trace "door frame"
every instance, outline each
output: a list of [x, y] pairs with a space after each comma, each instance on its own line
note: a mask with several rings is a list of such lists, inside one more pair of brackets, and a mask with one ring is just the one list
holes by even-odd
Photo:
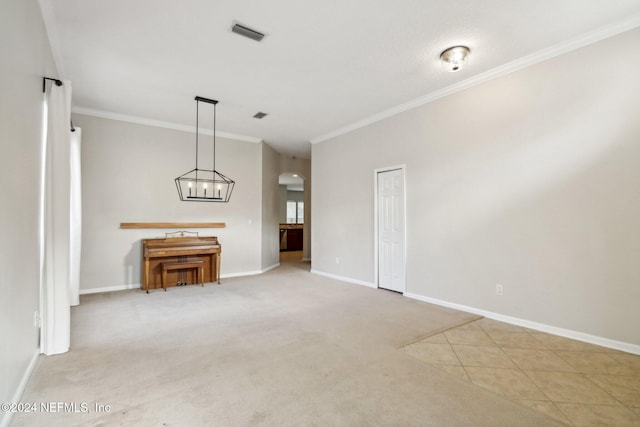
[[401, 165], [388, 166], [374, 169], [373, 173], [374, 189], [374, 263], [374, 284], [376, 288], [380, 288], [379, 283], [379, 255], [378, 210], [379, 201], [378, 198], [378, 174], [395, 170], [400, 170], [402, 175], [403, 192], [403, 202], [402, 206], [403, 212], [403, 226], [404, 224], [403, 234], [404, 258], [402, 266], [404, 273], [403, 289], [402, 294], [407, 293], [406, 278], [407, 242], [407, 231], [407, 211], [406, 207], [407, 203], [406, 190], [406, 164], [399, 164]]

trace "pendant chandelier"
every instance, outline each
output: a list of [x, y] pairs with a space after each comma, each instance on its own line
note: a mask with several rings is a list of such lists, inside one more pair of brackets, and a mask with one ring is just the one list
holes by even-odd
[[[233, 180], [215, 170], [216, 138], [216, 106], [219, 101], [196, 96], [196, 140], [195, 169], [184, 174], [175, 179], [176, 186], [181, 200], [186, 201], [215, 202], [229, 202], [235, 183]], [[213, 121], [213, 164], [211, 170], [203, 169], [199, 169], [199, 102], [203, 102], [213, 104], [214, 108]]]

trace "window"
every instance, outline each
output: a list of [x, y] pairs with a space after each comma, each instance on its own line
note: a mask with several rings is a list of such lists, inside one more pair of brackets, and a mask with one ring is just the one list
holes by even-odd
[[304, 202], [300, 201], [298, 202], [297, 203], [297, 223], [302, 224], [304, 223]]
[[288, 200], [287, 203], [287, 209], [286, 220], [288, 224], [304, 224], [304, 202], [300, 201]]

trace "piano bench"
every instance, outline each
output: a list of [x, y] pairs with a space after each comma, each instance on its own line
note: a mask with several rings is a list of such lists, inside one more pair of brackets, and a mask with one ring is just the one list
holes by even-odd
[[202, 287], [204, 286], [204, 260], [191, 260], [186, 262], [165, 262], [161, 263], [162, 273], [162, 288], [166, 291], [167, 272], [174, 270], [186, 270], [193, 269], [197, 270], [197, 274], [198, 282], [200, 282]]

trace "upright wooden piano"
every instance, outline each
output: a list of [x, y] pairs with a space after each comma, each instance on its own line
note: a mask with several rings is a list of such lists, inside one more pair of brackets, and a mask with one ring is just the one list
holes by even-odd
[[[206, 282], [220, 282], [221, 246], [216, 237], [206, 237], [192, 236], [184, 237], [185, 232], [178, 232], [180, 237], [170, 237], [168, 232], [165, 238], [151, 239], [142, 240], [142, 278], [141, 285], [143, 290], [159, 289], [168, 286], [175, 286], [181, 284], [193, 284], [198, 283], [202, 280]], [[177, 268], [170, 271], [165, 271], [165, 280], [163, 285], [163, 264], [188, 263], [198, 263], [202, 262], [203, 278], [198, 276], [198, 270], [187, 268], [183, 269]]]

